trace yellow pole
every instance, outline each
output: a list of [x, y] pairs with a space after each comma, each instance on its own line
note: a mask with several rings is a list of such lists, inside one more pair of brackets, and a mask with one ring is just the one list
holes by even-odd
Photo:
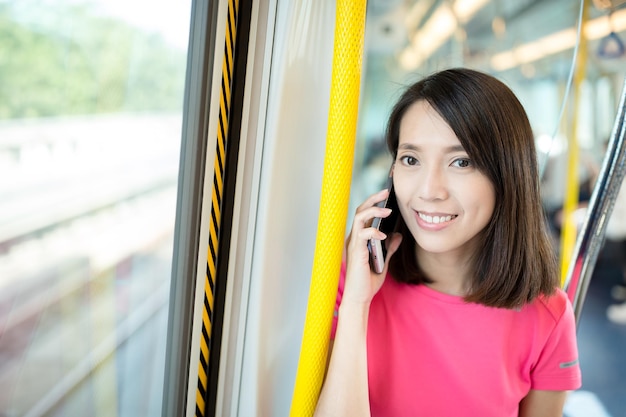
[[290, 413], [291, 417], [304, 417], [313, 415], [324, 377], [332, 317], [338, 283], [347, 218], [357, 122], [366, 10], [366, 0], [337, 0], [328, 128], [317, 236], [308, 303], [301, 349]]
[[574, 95], [573, 112], [571, 132], [568, 136], [568, 158], [566, 192], [563, 209], [563, 218], [561, 240], [561, 286], [563, 286], [566, 280], [570, 261], [576, 241], [577, 235], [577, 225], [575, 216], [575, 212], [578, 207], [579, 191], [579, 180], [578, 176], [579, 162], [578, 129], [579, 106], [582, 83], [585, 79], [587, 55], [587, 40], [585, 32], [588, 15], [589, 0], [585, 0], [584, 8], [582, 18], [581, 36], [579, 50], [576, 63], [576, 70], [574, 80]]

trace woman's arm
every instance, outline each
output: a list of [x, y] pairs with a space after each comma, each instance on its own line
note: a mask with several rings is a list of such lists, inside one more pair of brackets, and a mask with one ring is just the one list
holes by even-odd
[[371, 301], [384, 282], [389, 260], [400, 244], [402, 237], [398, 234], [390, 237], [387, 249], [388, 254], [383, 272], [379, 275], [371, 271], [367, 243], [369, 239], [386, 239], [385, 234], [369, 226], [374, 216], [387, 217], [392, 210], [373, 206], [388, 196], [388, 190], [383, 190], [367, 199], [357, 210], [351, 232], [348, 238], [346, 248], [346, 271], [345, 284], [338, 313], [338, 321], [327, 373], [315, 413], [315, 417], [328, 416], [365, 417], [370, 416], [367, 356], [367, 331], [369, 312]]
[[328, 371], [315, 413], [315, 417], [330, 416], [361, 416], [366, 417], [370, 415], [369, 404], [367, 368], [367, 353], [366, 346], [367, 324], [369, 305], [348, 303], [343, 301], [339, 310], [339, 318], [335, 338], [332, 349]]
[[519, 417], [562, 417], [564, 405], [567, 395], [567, 391], [531, 390], [525, 398], [521, 401], [520, 406]]

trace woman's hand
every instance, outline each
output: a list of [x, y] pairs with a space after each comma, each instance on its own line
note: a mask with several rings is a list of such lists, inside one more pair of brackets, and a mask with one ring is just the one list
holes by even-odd
[[[378, 207], [375, 204], [384, 200], [389, 194], [389, 190], [383, 190], [371, 196], [357, 208], [351, 231], [346, 244], [346, 261], [347, 265], [345, 286], [342, 299], [342, 305], [346, 302], [360, 304], [368, 304], [381, 287], [386, 276], [389, 260], [398, 248], [402, 239], [400, 233], [395, 233], [391, 236], [387, 236], [382, 232], [372, 227], [371, 224], [374, 217], [387, 218], [391, 213], [391, 209]], [[385, 263], [382, 273], [378, 274], [371, 270], [367, 245], [369, 239], [377, 239], [383, 241], [387, 248]]]

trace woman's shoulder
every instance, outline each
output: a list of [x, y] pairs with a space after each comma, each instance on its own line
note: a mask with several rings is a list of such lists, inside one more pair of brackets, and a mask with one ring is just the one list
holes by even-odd
[[565, 291], [558, 287], [554, 292], [554, 293], [548, 296], [542, 294], [529, 304], [529, 307], [541, 314], [552, 318], [556, 322], [560, 321], [563, 316], [566, 312], [572, 311], [571, 303]]

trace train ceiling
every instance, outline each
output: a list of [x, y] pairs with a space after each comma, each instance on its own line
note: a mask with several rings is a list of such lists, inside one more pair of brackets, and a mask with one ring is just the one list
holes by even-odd
[[[391, 78], [414, 72], [425, 72], [446, 66], [466, 65], [492, 72], [507, 73], [509, 77], [518, 74], [523, 77], [564, 77], [571, 64], [580, 13], [580, 1], [568, 0], [369, 0], [366, 33], [366, 60], [369, 72], [382, 73]], [[587, 9], [586, 32], [588, 36], [587, 57], [596, 64], [589, 67], [590, 71], [623, 73], [626, 68], [624, 45], [626, 38], [626, 0], [592, 0]]]

